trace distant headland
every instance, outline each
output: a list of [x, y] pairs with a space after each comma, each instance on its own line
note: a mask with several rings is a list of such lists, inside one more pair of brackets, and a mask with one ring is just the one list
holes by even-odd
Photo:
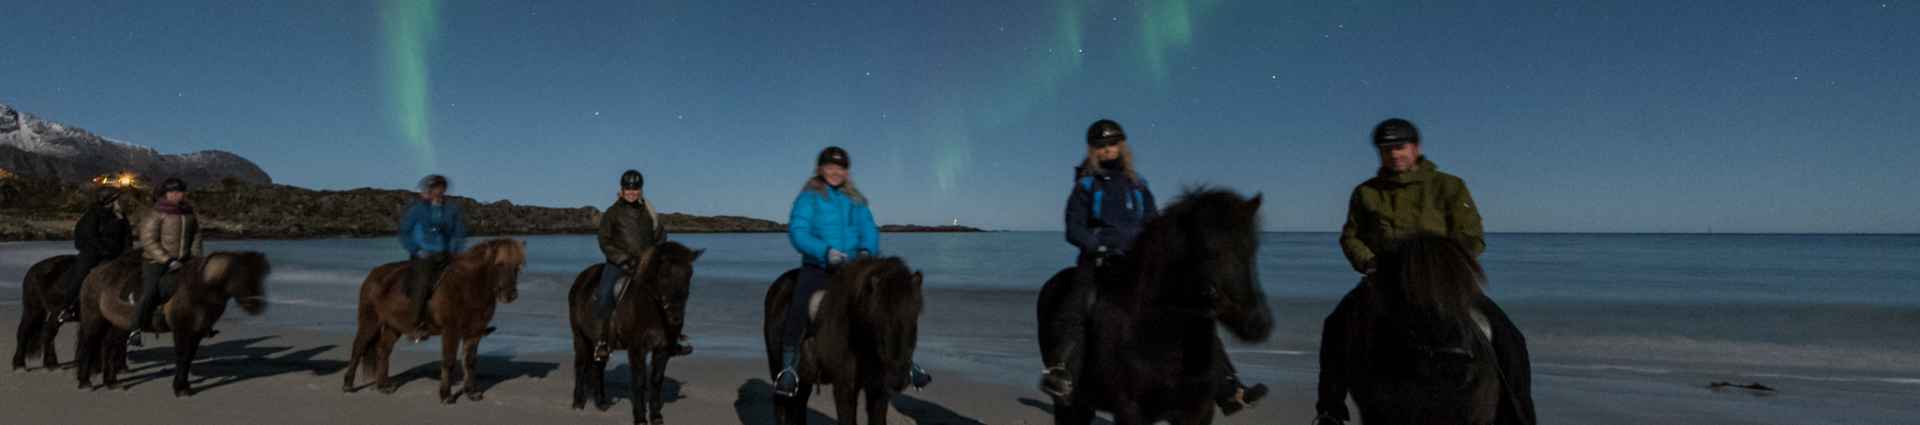
[[[271, 176], [252, 162], [232, 153], [214, 151], [169, 155], [147, 148], [102, 138], [75, 127], [48, 122], [0, 104], [0, 241], [51, 240], [71, 239], [74, 224], [89, 204], [93, 187], [104, 184], [123, 188], [122, 207], [133, 220], [146, 211], [153, 198], [143, 187], [155, 184], [147, 176], [180, 176], [193, 189], [188, 197], [202, 219], [203, 230], [211, 239], [286, 239], [390, 236], [396, 234], [400, 215], [419, 195], [413, 191], [365, 188], [341, 191], [315, 190], [272, 183]], [[470, 235], [480, 236], [596, 233], [602, 212], [596, 207], [563, 208], [517, 205], [505, 200], [488, 203], [458, 196], [450, 197], [467, 215]], [[785, 233], [786, 224], [739, 216], [701, 216], [671, 213], [660, 215], [670, 233]], [[882, 232], [981, 232], [975, 228], [961, 226], [884, 225]]]

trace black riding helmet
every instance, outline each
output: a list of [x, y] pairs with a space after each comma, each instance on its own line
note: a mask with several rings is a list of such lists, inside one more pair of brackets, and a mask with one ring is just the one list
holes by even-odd
[[643, 188], [644, 178], [642, 174], [636, 170], [628, 170], [620, 177], [620, 186], [622, 190], [639, 190]]
[[1114, 143], [1123, 142], [1127, 140], [1126, 134], [1119, 124], [1110, 120], [1102, 119], [1094, 123], [1089, 127], [1087, 135], [1087, 143], [1089, 146], [1098, 147], [1109, 145]]
[[447, 188], [449, 185], [448, 180], [443, 176], [436, 174], [432, 174], [422, 178], [418, 184], [419, 191], [424, 192], [434, 187]]
[[817, 161], [816, 166], [822, 166], [828, 164], [835, 164], [845, 168], [850, 168], [850, 160], [845, 150], [836, 146], [830, 146], [822, 151], [819, 155]]
[[96, 203], [105, 204], [113, 202], [119, 198], [122, 194], [121, 189], [111, 186], [102, 185], [95, 188], [94, 193]]
[[1420, 141], [1417, 131], [1411, 123], [1402, 119], [1394, 118], [1381, 122], [1374, 130], [1372, 136], [1372, 143], [1377, 147], [1382, 147], [1396, 145], [1404, 143], [1412, 143], [1418, 145]]
[[162, 182], [158, 189], [158, 193], [163, 196], [167, 193], [176, 191], [183, 192], [187, 192], [187, 185], [181, 180], [177, 178], [168, 178]]

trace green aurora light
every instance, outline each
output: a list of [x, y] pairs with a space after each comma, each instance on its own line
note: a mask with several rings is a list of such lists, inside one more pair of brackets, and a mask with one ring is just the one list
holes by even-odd
[[438, 0], [385, 0], [381, 13], [385, 34], [388, 69], [388, 86], [390, 106], [394, 119], [411, 152], [416, 156], [424, 172], [433, 172], [437, 169], [429, 125], [429, 104], [427, 99], [429, 90], [428, 51], [438, 33]]

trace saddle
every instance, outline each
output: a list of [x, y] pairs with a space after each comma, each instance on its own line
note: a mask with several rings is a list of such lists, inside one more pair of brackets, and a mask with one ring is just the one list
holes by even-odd
[[[150, 323], [151, 331], [157, 333], [170, 332], [170, 327], [166, 320], [162, 320], [170, 310], [169, 302], [176, 291], [178, 286], [179, 271], [163, 273], [159, 282], [160, 286], [157, 295], [155, 315], [156, 319]], [[124, 286], [121, 292], [121, 298], [137, 308], [140, 288], [139, 275], [134, 275], [134, 284]]]

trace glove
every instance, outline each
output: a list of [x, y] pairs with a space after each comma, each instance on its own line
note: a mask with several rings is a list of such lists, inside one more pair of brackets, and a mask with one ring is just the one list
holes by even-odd
[[167, 264], [169, 271], [175, 271], [179, 269], [183, 266], [182, 262], [178, 260], [170, 260]]
[[425, 259], [431, 256], [431, 252], [423, 249], [415, 253], [416, 258]]
[[872, 257], [873, 255], [870, 250], [864, 249], [858, 249], [853, 257], [858, 258], [865, 258]]
[[829, 264], [837, 264], [843, 262], [848, 258], [847, 254], [832, 248], [829, 248], [827, 255], [827, 260]]
[[1377, 270], [1377, 258], [1370, 258], [1364, 262], [1363, 274], [1369, 276], [1373, 275]]

